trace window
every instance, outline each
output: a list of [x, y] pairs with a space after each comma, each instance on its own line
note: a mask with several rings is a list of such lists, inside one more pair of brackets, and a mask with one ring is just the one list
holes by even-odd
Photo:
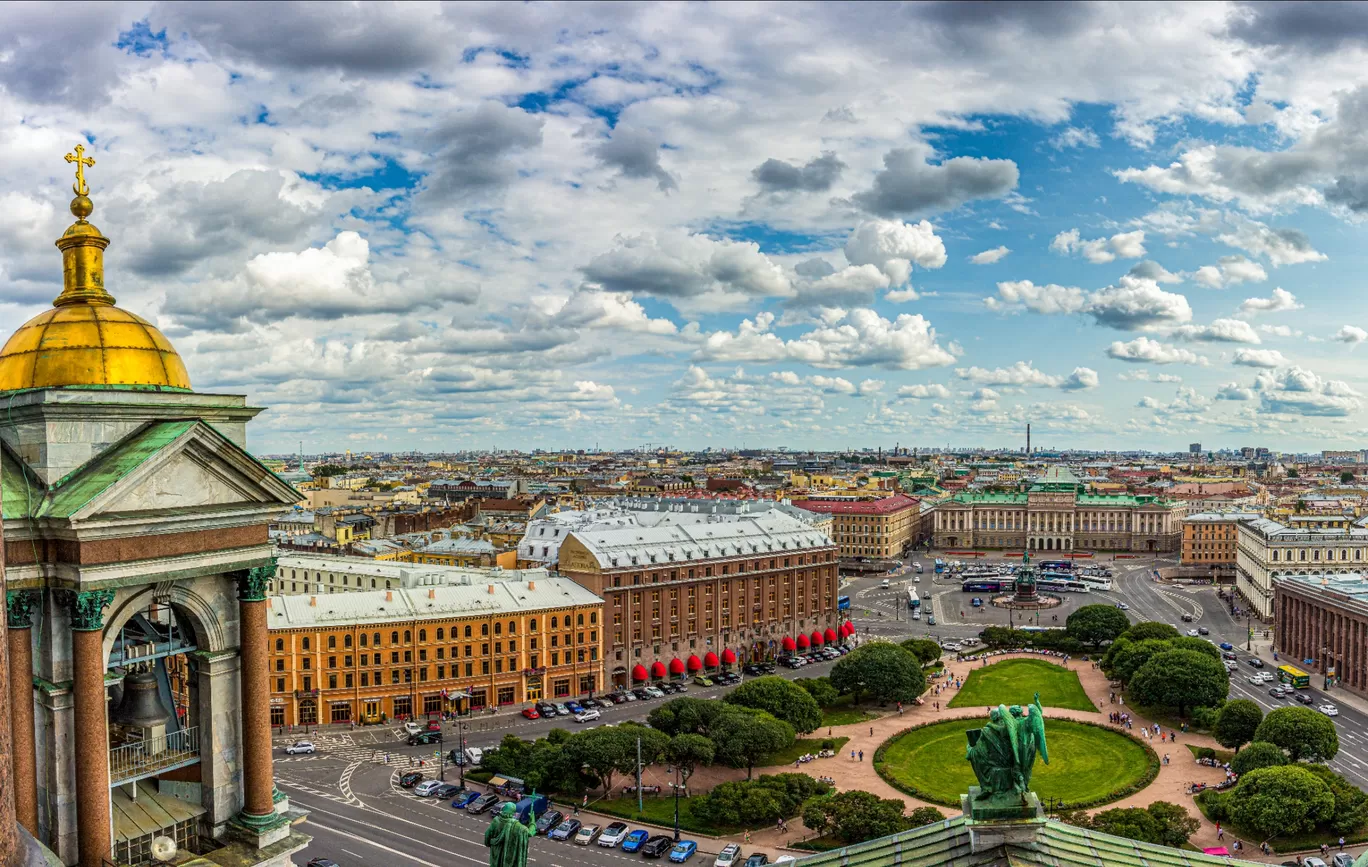
[[533, 632], [537, 631], [537, 618], [532, 618], [529, 623], [529, 629]]
[[508, 625], [508, 633], [511, 635], [517, 633], [517, 628], [516, 621], [509, 620]]
[[489, 634], [489, 623], [481, 623], [481, 636], [486, 638]]
[[361, 672], [360, 677], [360, 685], [364, 687], [368, 686], [369, 681], [369, 677], [368, 672]]
[[311, 670], [311, 658], [305, 657], [302, 661], [302, 668], [305, 670]]
[[412, 642], [412, 635], [411, 630], [404, 630], [404, 643], [408, 644]]
[[276, 691], [283, 693], [285, 690], [285, 686], [286, 680], [283, 678], [278, 678], [276, 681]]
[[554, 630], [554, 629], [558, 628], [558, 618], [553, 616], [551, 619], [551, 623], [550, 628]]
[[[590, 624], [592, 625], [597, 623], [597, 616], [596, 612], [590, 612]], [[692, 595], [694, 589], [690, 588], [690, 594]]]
[[577, 618], [577, 626], [584, 626], [584, 617], [583, 613], [580, 613]]
[[329, 674], [328, 677], [328, 689], [337, 689], [337, 674]]
[[278, 638], [275, 644], [275, 648], [277, 652], [283, 652], [284, 648], [284, 643], [283, 639]]
[[489, 674], [489, 662], [486, 658], [486, 660], [482, 660], [481, 664], [482, 674], [487, 675]]
[[344, 635], [343, 641], [343, 645], [344, 649], [348, 649], [352, 648], [353, 644], [352, 638], [350, 634], [346, 634], [348, 635]]
[[379, 632], [375, 632], [373, 638], [373, 646], [378, 648], [381, 644], [381, 635]]
[[395, 669], [391, 671], [391, 684], [398, 684], [400, 680], [399, 670]]
[[498, 689], [497, 700], [500, 705], [510, 704], [514, 702], [514, 696], [515, 692], [513, 687], [502, 687]]
[[332, 650], [336, 648], [336, 635], [329, 635], [327, 641], [327, 649]]
[[405, 663], [412, 663], [412, 650], [404, 650], [403, 653]]
[[470, 625], [466, 625], [463, 632], [464, 638], [468, 639], [472, 637], [472, 629]]
[[284, 663], [284, 658], [276, 659], [276, 672], [282, 672], [285, 670]]
[[443, 641], [445, 634], [445, 630], [441, 628], [436, 629], [436, 641]]
[[361, 633], [359, 637], [359, 642], [360, 646], [364, 648], [368, 646], [368, 637], [366, 633]]
[[353, 683], [353, 673], [346, 673], [344, 676], [344, 686], [348, 688], [352, 688], [354, 684]]
[[426, 643], [427, 639], [427, 634], [426, 629], [420, 629], [418, 635], [419, 633], [419, 643]]
[[446, 669], [445, 665], [437, 665], [437, 679], [440, 680], [445, 679], [445, 673]]
[[310, 638], [306, 636], [302, 640], [302, 650], [306, 651], [310, 650]]
[[390, 643], [393, 645], [399, 643], [399, 633], [396, 631], [392, 631], [390, 639]]
[[349, 655], [344, 656], [343, 665], [344, 668], [351, 668], [353, 664], [353, 657]]

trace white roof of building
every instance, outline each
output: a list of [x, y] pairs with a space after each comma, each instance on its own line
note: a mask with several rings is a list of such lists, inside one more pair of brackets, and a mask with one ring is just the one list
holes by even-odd
[[1247, 520], [1255, 520], [1261, 517], [1260, 513], [1254, 512], [1203, 512], [1191, 514], [1184, 519], [1188, 522], [1227, 522]]
[[467, 537], [449, 537], [449, 538], [436, 541], [424, 547], [416, 549], [416, 553], [443, 554], [492, 554], [496, 551], [494, 545], [488, 539], [475, 539]]
[[[540, 580], [551, 573], [544, 569], [506, 570], [496, 567], [468, 567], [383, 561], [356, 557], [336, 557], [316, 555], [291, 555], [279, 557], [277, 563], [277, 577], [281, 577], [279, 569], [292, 569], [307, 572], [353, 575], [398, 581], [401, 587], [419, 587], [449, 585], [480, 585], [492, 580]], [[297, 580], [310, 580], [306, 576]]]
[[1245, 526], [1265, 536], [1272, 538], [1287, 537], [1288, 541], [1304, 540], [1309, 537], [1331, 541], [1339, 540], [1343, 541], [1368, 542], [1368, 529], [1357, 526], [1349, 528], [1290, 527], [1275, 520], [1261, 517], [1256, 519], [1240, 522]]
[[529, 570], [541, 572], [543, 576], [531, 581], [511, 579], [515, 573], [505, 573], [505, 577], [467, 586], [440, 586], [423, 589], [405, 589], [310, 595], [274, 596], [268, 599], [268, 627], [275, 629], [446, 619], [457, 617], [482, 617], [602, 604], [602, 599], [569, 579], [546, 576], [543, 570]]
[[574, 534], [597, 560], [601, 568], [627, 568], [652, 564], [801, 551], [834, 545], [827, 535], [788, 515], [778, 512], [765, 513], [726, 521], [721, 515], [700, 523], [585, 531]]

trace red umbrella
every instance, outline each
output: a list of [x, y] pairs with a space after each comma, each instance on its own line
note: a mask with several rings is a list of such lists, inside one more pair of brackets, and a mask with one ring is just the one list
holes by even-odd
[[737, 660], [736, 654], [729, 648], [725, 648], [722, 654], [721, 661], [725, 664], [734, 664]]
[[784, 636], [781, 643], [783, 651], [793, 651], [796, 647], [794, 639], [788, 636]]
[[812, 645], [815, 647], [820, 646], [824, 643], [824, 640], [821, 632], [814, 630], [810, 637]]
[[804, 634], [799, 634], [796, 640], [796, 645], [798, 649], [807, 649], [810, 645], [810, 641], [808, 636]]
[[835, 630], [831, 628], [827, 628], [824, 632], [824, 638], [826, 642], [830, 643], [838, 640], [838, 636]]
[[665, 665], [661, 662], [657, 661], [652, 664], [651, 671], [652, 676], [658, 678], [663, 678], [668, 674]]
[[674, 658], [669, 664], [669, 670], [672, 675], [679, 675], [685, 673], [685, 667], [684, 662], [677, 658]]
[[716, 668], [719, 664], [718, 656], [714, 652], [710, 651], [705, 654], [703, 662], [706, 668]]
[[632, 671], [632, 679], [635, 681], [645, 681], [649, 677], [647, 669], [643, 665], [637, 664]]
[[703, 666], [703, 662], [695, 655], [691, 655], [687, 661], [687, 667], [689, 671], [699, 671]]

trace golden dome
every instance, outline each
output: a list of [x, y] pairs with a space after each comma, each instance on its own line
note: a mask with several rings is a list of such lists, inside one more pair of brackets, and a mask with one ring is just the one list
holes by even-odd
[[77, 220], [56, 243], [63, 255], [64, 291], [53, 301], [54, 309], [43, 312], [20, 327], [0, 350], [0, 391], [55, 387], [97, 387], [190, 390], [190, 381], [182, 359], [157, 328], [140, 317], [114, 306], [115, 299], [103, 288], [103, 252], [110, 241], [84, 219], [94, 210], [85, 187], [83, 169], [95, 162], [84, 156], [80, 145], [66, 160], [77, 164], [76, 197], [70, 207]]

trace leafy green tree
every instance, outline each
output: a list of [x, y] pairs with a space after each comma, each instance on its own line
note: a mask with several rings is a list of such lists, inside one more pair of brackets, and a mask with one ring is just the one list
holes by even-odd
[[1171, 649], [1180, 650], [1192, 650], [1206, 655], [1219, 662], [1221, 659], [1220, 650], [1214, 645], [1202, 638], [1187, 636], [1181, 636], [1169, 641]]
[[1290, 706], [1275, 709], [1268, 713], [1255, 732], [1254, 740], [1274, 744], [1286, 751], [1293, 761], [1326, 762], [1338, 754], [1339, 744], [1336, 727], [1329, 718], [1306, 707]]
[[906, 818], [908, 828], [916, 828], [942, 821], [946, 818], [941, 811], [932, 806], [922, 806], [911, 811]]
[[705, 796], [692, 803], [691, 809], [695, 817], [713, 825], [751, 825], [772, 824], [784, 815], [784, 802], [780, 794], [771, 788], [753, 785], [745, 781], [727, 781], [716, 786]]
[[673, 736], [685, 733], [706, 734], [719, 708], [718, 702], [690, 697], [678, 697], [653, 708], [648, 715], [647, 722], [653, 728], [669, 736]]
[[830, 674], [831, 685], [843, 694], [853, 694], [857, 705], [863, 693], [878, 696], [880, 702], [912, 702], [926, 690], [926, 680], [919, 660], [908, 651], [894, 644], [878, 642], [864, 645], [837, 661]]
[[1115, 677], [1114, 667], [1117, 657], [1125, 652], [1134, 643], [1123, 634], [1109, 645], [1100, 662], [1100, 668], [1110, 676]]
[[1228, 748], [1233, 748], [1238, 752], [1241, 746], [1253, 740], [1255, 733], [1263, 719], [1262, 709], [1255, 702], [1245, 699], [1238, 699], [1227, 702], [1217, 715], [1212, 733], [1217, 742]]
[[1141, 704], [1176, 708], [1181, 717], [1189, 707], [1210, 705], [1223, 700], [1229, 691], [1228, 673], [1218, 661], [1200, 653], [1188, 650], [1169, 650], [1154, 656], [1137, 671], [1129, 683], [1130, 694]]
[[1074, 811], [1064, 815], [1065, 822], [1105, 833], [1145, 842], [1176, 847], [1181, 847], [1200, 826], [1200, 822], [1179, 805], [1159, 800], [1145, 808], [1116, 808], [1100, 812], [1092, 816], [1083, 811]]
[[1117, 651], [1112, 660], [1110, 674], [1124, 683], [1129, 683], [1137, 671], [1153, 657], [1173, 649], [1167, 640], [1146, 639], [1139, 641], [1128, 641]]
[[1287, 765], [1259, 769], [1244, 775], [1234, 789], [1225, 795], [1225, 804], [1232, 824], [1255, 832], [1263, 838], [1277, 834], [1294, 835], [1312, 831], [1316, 825], [1331, 818], [1335, 807], [1334, 795], [1325, 783], [1304, 766]]
[[652, 764], [661, 757], [669, 742], [668, 736], [654, 729], [630, 721], [617, 726], [593, 728], [576, 734], [564, 747], [571, 761], [594, 779], [605, 793], [611, 792], [615, 775], [619, 773], [633, 773], [637, 767], [638, 739], [641, 743], [640, 756], [643, 764]]
[[1179, 631], [1170, 624], [1152, 621], [1146, 621], [1132, 625], [1123, 634], [1126, 638], [1137, 642], [1147, 640], [1168, 640], [1179, 637]]
[[798, 678], [794, 682], [810, 694], [821, 709], [833, 705], [839, 697], [838, 691], [832, 686], [829, 678], [824, 676], [817, 678]]
[[764, 676], [751, 679], [725, 695], [723, 702], [763, 710], [775, 717], [791, 724], [796, 732], [807, 733], [814, 731], [821, 725], [822, 712], [812, 695], [791, 681], [777, 676]]
[[804, 824], [810, 829], [833, 835], [843, 843], [853, 844], [894, 834], [909, 827], [908, 821], [903, 815], [905, 804], [901, 799], [882, 799], [868, 792], [852, 790], [810, 803], [803, 813]]
[[701, 735], [687, 733], [674, 736], [670, 741], [665, 751], [665, 759], [679, 769], [682, 783], [687, 787], [688, 780], [699, 766], [711, 765], [715, 756], [715, 748], [711, 740]]
[[1328, 825], [1330, 832], [1337, 834], [1349, 834], [1359, 829], [1368, 819], [1368, 795], [1325, 765], [1314, 764], [1303, 766], [1319, 778], [1330, 788], [1335, 802], [1333, 813]]
[[1249, 772], [1260, 768], [1277, 766], [1287, 764], [1289, 760], [1282, 748], [1271, 743], [1255, 740], [1231, 759], [1231, 771], [1241, 776]]
[[716, 760], [734, 768], [746, 768], [748, 780], [752, 777], [755, 764], [769, 755], [792, 745], [795, 739], [794, 728], [788, 723], [777, 719], [767, 712], [741, 706], [720, 704], [724, 709], [716, 718], [708, 737], [714, 742]]
[[1175, 848], [1183, 846], [1200, 827], [1200, 821], [1179, 804], [1163, 801], [1156, 801], [1147, 806], [1146, 811], [1157, 821], [1159, 828], [1159, 838], [1155, 842]]
[[1106, 642], [1113, 641], [1131, 627], [1130, 621], [1125, 612], [1112, 605], [1104, 604], [1094, 604], [1081, 607], [1070, 614], [1066, 621], [1066, 633], [1079, 641], [1096, 647]]
[[931, 639], [919, 638], [914, 638], [901, 642], [899, 646], [907, 650], [917, 657], [924, 667], [936, 661], [942, 656], [942, 649], [939, 643]]

